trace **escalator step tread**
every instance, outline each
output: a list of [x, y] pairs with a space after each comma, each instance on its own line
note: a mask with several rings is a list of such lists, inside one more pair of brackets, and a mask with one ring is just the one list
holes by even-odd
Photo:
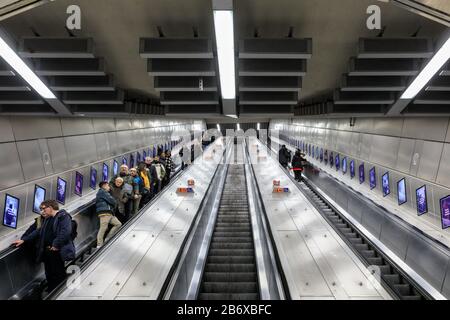
[[255, 262], [255, 259], [253, 255], [249, 256], [215, 256], [209, 255], [207, 259], [208, 264], [209, 263], [222, 263], [227, 264], [232, 263], [236, 263], [251, 264]]
[[204, 281], [209, 282], [255, 282], [257, 281], [257, 277], [256, 272], [235, 272], [231, 273], [225, 272], [205, 272], [204, 275]]
[[201, 300], [258, 300], [260, 296], [256, 293], [239, 293], [235, 294], [225, 293], [200, 293], [198, 299]]
[[252, 256], [254, 252], [253, 249], [244, 249], [240, 248], [238, 249], [212, 249], [209, 251], [209, 255], [212, 256]]
[[253, 243], [251, 242], [241, 243], [237, 243], [219, 242], [214, 242], [210, 244], [210, 249], [240, 249], [238, 250], [245, 249], [253, 249]]
[[207, 293], [257, 293], [258, 289], [257, 282], [251, 281], [253, 282], [203, 282], [201, 287], [200, 292]]

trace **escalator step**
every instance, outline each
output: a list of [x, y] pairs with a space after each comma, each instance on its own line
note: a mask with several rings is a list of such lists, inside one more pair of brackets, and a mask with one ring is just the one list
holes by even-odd
[[353, 243], [351, 244], [362, 244], [363, 240], [360, 238], [349, 238], [349, 241]]
[[367, 261], [370, 263], [368, 264], [379, 266], [383, 265], [383, 259], [380, 257], [375, 257], [373, 258], [367, 258]]
[[410, 295], [411, 291], [411, 286], [408, 284], [394, 284], [393, 287], [401, 296], [406, 296]]
[[234, 273], [216, 272], [205, 272], [204, 275], [204, 281], [209, 282], [231, 282], [229, 281], [236, 282], [257, 282], [257, 274], [254, 272], [238, 272]]
[[220, 237], [213, 235], [212, 239], [212, 243], [220, 242], [222, 243], [226, 242], [231, 243], [253, 243], [253, 239], [250, 237]]
[[218, 242], [217, 242], [212, 242], [209, 249], [253, 249], [253, 242], [239, 243]]
[[242, 264], [244, 263], [211, 263], [207, 262], [205, 269], [205, 272], [253, 272], [255, 271], [255, 267], [254, 263]]
[[260, 296], [256, 293], [232, 293], [234, 294], [226, 293], [200, 293], [198, 299], [201, 300], [258, 300]]
[[230, 228], [236, 227], [240, 227], [249, 226], [249, 224], [247, 223], [233, 222], [235, 223], [216, 222], [216, 227], [225, 228], [231, 227]]
[[202, 285], [201, 292], [206, 293], [258, 293], [257, 282], [203, 282]]
[[369, 248], [368, 244], [354, 244], [354, 247], [359, 251], [365, 250], [369, 250]]
[[254, 252], [253, 249], [244, 249], [240, 248], [238, 249], [212, 249], [209, 251], [209, 255], [212, 256], [252, 256]]
[[246, 225], [248, 226], [230, 227], [217, 227], [216, 226], [215, 231], [220, 232], [251, 232], [251, 229], [250, 225]]
[[380, 272], [382, 275], [391, 274], [391, 266], [386, 264], [387, 265], [383, 265], [377, 266], [380, 268]]
[[362, 250], [361, 252], [364, 257], [367, 258], [375, 258], [376, 254], [375, 256], [375, 251], [373, 250]]
[[255, 259], [253, 255], [251, 256], [210, 256], [212, 255], [208, 256], [207, 261], [209, 263], [214, 263], [233, 264], [237, 264], [235, 263], [242, 264], [251, 264], [255, 262]]
[[410, 296], [401, 296], [401, 299], [404, 300], [422, 300], [422, 297], [418, 295], [412, 295]]
[[357, 238], [358, 236], [356, 233], [352, 232], [348, 233], [344, 233], [344, 236], [349, 239], [352, 238]]
[[340, 229], [348, 228], [348, 225], [345, 223], [335, 223], [335, 226]]
[[388, 283], [392, 285], [395, 284], [400, 284], [400, 275], [398, 274], [386, 274], [382, 276], [385, 280]]
[[252, 235], [251, 232], [225, 232], [215, 231], [213, 235], [213, 236], [218, 237], [250, 237], [251, 239]]
[[343, 233], [352, 233], [352, 229], [347, 227], [346, 228], [342, 228], [339, 230]]

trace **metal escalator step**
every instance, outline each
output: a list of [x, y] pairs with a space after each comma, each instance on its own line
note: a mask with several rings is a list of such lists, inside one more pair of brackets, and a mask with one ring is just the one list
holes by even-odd
[[382, 275], [391, 274], [392, 270], [391, 266], [386, 264], [387, 265], [383, 265], [377, 266], [380, 268], [380, 272]]
[[364, 250], [368, 250], [369, 248], [368, 244], [364, 243], [366, 244], [354, 244], [354, 247], [359, 251]]
[[209, 263], [217, 263], [232, 264], [234, 263], [251, 264], [255, 262], [255, 259], [253, 255], [251, 256], [208, 256], [207, 261]]
[[213, 243], [219, 242], [223, 243], [227, 242], [228, 243], [253, 243], [253, 239], [250, 237], [220, 237], [213, 235], [212, 240]]
[[340, 231], [345, 234], [350, 233], [352, 233], [352, 229], [348, 227], [344, 228], [341, 228]]
[[202, 282], [202, 288], [200, 289], [202, 293], [258, 293], [257, 282]]
[[400, 284], [401, 279], [399, 274], [386, 274], [381, 276], [386, 280], [386, 282], [393, 285], [394, 284]]
[[353, 243], [351, 244], [362, 244], [363, 240], [360, 238], [349, 238], [349, 241]]
[[210, 249], [209, 254], [211, 256], [252, 256], [254, 252], [253, 249], [244, 249], [238, 248], [240, 249]]
[[409, 296], [411, 292], [411, 286], [408, 284], [394, 284], [393, 286], [394, 290], [398, 292], [400, 296]]
[[348, 225], [345, 223], [335, 223], [335, 226], [340, 229], [347, 228], [348, 228]]
[[249, 224], [247, 223], [234, 222], [234, 223], [217, 222], [216, 225], [216, 227], [225, 228], [231, 227], [230, 228], [236, 227], [240, 227], [249, 226]]
[[239, 232], [235, 231], [231, 232], [226, 232], [214, 231], [214, 232], [213, 236], [220, 237], [250, 237], [252, 236], [251, 232]]
[[200, 293], [198, 299], [201, 300], [258, 300], [260, 296], [256, 293], [231, 293], [233, 294], [227, 293]]
[[422, 297], [418, 295], [410, 295], [406, 296], [401, 296], [401, 300], [422, 300]]
[[374, 257], [372, 258], [367, 258], [367, 261], [370, 263], [368, 264], [379, 266], [383, 265], [383, 259], [380, 257]]
[[344, 233], [344, 236], [349, 239], [352, 238], [357, 238], [358, 236], [356, 233], [352, 232], [348, 233]]
[[373, 258], [377, 257], [375, 255], [375, 251], [373, 250], [362, 250], [361, 253], [365, 258]]
[[252, 261], [252, 263], [220, 263], [210, 262], [208, 261], [205, 268], [205, 272], [254, 272], [255, 270], [255, 265]]
[[251, 230], [251, 229], [250, 225], [244, 226], [240, 225], [242, 226], [230, 227], [217, 227], [216, 226], [215, 231], [220, 232], [250, 232]]
[[253, 249], [253, 242], [239, 243], [218, 242], [217, 242], [212, 242], [210, 246], [210, 249]]
[[233, 273], [219, 272], [205, 272], [204, 275], [204, 281], [209, 282], [231, 282], [229, 281], [236, 282], [257, 282], [257, 276], [256, 272], [237, 272]]

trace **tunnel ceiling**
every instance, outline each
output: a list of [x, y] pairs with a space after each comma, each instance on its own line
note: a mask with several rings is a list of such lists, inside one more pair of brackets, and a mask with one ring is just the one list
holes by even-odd
[[[439, 42], [449, 29], [443, 25], [389, 3], [376, 2], [380, 7], [383, 30], [368, 30], [366, 26], [366, 8], [375, 1], [347, 0], [281, 1], [257, 0], [234, 1], [236, 52], [237, 107], [240, 118], [293, 116], [426, 115], [450, 114], [450, 66], [446, 66], [414, 100], [400, 110], [396, 103], [401, 93], [434, 53]], [[211, 0], [176, 1], [157, 0], [117, 0], [75, 1], [57, 0], [4, 19], [0, 24], [16, 41], [19, 53], [56, 94], [60, 102], [74, 115], [156, 114], [213, 119], [222, 117], [218, 71], [216, 58]], [[0, 59], [0, 114], [55, 114], [54, 108], [33, 91]], [[82, 29], [73, 31], [71, 35], [65, 30], [66, 8], [73, 4], [80, 5], [82, 16]], [[439, 9], [446, 11], [441, 1]]]

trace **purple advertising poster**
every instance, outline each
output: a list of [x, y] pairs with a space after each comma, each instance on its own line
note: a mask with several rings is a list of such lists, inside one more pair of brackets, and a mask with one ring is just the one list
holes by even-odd
[[81, 173], [77, 172], [76, 171], [75, 180], [75, 184], [74, 193], [79, 196], [82, 196], [83, 178], [83, 175]]
[[102, 181], [108, 181], [109, 175], [109, 168], [107, 164], [103, 163], [102, 172]]
[[369, 174], [369, 181], [370, 189], [372, 189], [376, 187], [376, 178], [375, 167], [374, 167], [370, 169]]
[[321, 148], [320, 151], [320, 162], [323, 162], [324, 156], [323, 152], [323, 148]]
[[363, 183], [365, 179], [365, 175], [364, 164], [361, 164], [359, 167], [359, 179], [361, 185]]
[[340, 157], [338, 153], [335, 158], [335, 165], [336, 171], [338, 171], [340, 167]]
[[427, 201], [426, 186], [424, 185], [416, 190], [416, 202], [418, 215], [423, 215], [421, 214], [427, 213], [428, 209], [427, 205]]
[[351, 160], [350, 163], [350, 175], [352, 179], [355, 175], [355, 165], [354, 160]]
[[390, 187], [389, 174], [387, 171], [382, 177], [382, 182], [383, 196], [388, 196], [386, 195], [390, 194]]
[[329, 161], [331, 167], [333, 167], [334, 163], [334, 156], [333, 152], [330, 152]]
[[59, 177], [57, 179], [56, 201], [62, 204], [65, 204], [66, 192], [66, 186], [67, 184], [65, 180]]
[[450, 227], [450, 195], [449, 195], [439, 200], [441, 201], [440, 202], [441, 216], [442, 228], [445, 229], [449, 227]]
[[342, 160], [342, 170], [343, 174], [346, 174], [347, 170], [347, 157], [344, 157]]

